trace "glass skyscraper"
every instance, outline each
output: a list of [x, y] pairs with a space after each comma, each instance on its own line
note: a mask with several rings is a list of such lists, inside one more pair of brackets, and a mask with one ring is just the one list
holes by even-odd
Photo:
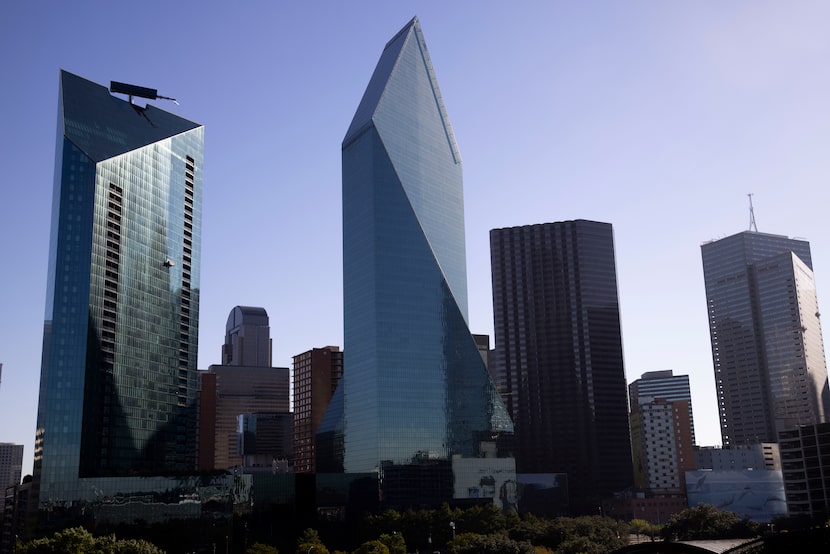
[[436, 502], [457, 498], [513, 496], [514, 468], [509, 446], [512, 424], [492, 383], [468, 327], [461, 159], [417, 18], [411, 21], [387, 43], [342, 144], [344, 271], [344, 375], [317, 434], [327, 442], [318, 449], [318, 471], [337, 469], [349, 473], [370, 473], [378, 475], [382, 500], [393, 505]]
[[491, 370], [515, 424], [517, 472], [522, 473], [567, 473], [570, 504], [572, 514], [597, 514], [602, 500], [632, 485], [633, 480], [626, 385], [623, 358], [612, 225], [607, 223], [579, 220], [491, 230], [490, 236], [495, 338], [494, 366]]
[[195, 415], [202, 193], [203, 126], [149, 105], [144, 107], [111, 95], [107, 88], [62, 70], [61, 74], [49, 266], [34, 471], [40, 509], [69, 508], [80, 498], [101, 498], [119, 485], [101, 478], [160, 475], [185, 472], [195, 468]]
[[701, 246], [714, 368], [723, 446], [778, 442], [778, 433], [798, 426], [824, 423], [830, 413], [830, 400], [825, 355], [809, 243], [805, 241], [764, 233], [745, 231]]

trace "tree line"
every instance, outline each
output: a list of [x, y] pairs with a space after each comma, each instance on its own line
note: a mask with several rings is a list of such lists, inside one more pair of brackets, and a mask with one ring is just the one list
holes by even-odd
[[[318, 529], [308, 528], [300, 532], [285, 520], [268, 541], [257, 538], [256, 529], [250, 529], [253, 540], [242, 545], [232, 544], [230, 552], [237, 554], [404, 554], [415, 552], [458, 554], [599, 554], [611, 552], [628, 544], [632, 535], [648, 540], [685, 540], [727, 538], [749, 538], [760, 534], [759, 526], [734, 514], [703, 504], [673, 515], [665, 525], [657, 526], [641, 519], [625, 522], [602, 516], [541, 518], [529, 514], [521, 517], [514, 513], [503, 513], [492, 505], [480, 505], [463, 510], [443, 505], [437, 509], [408, 510], [401, 512], [391, 510], [378, 514], [364, 513], [357, 523], [318, 522]], [[58, 532], [51, 536], [16, 545], [18, 554], [49, 554], [70, 552], [80, 554], [165, 554], [164, 550], [144, 539], [117, 539], [114, 534], [95, 537], [84, 528], [78, 527]], [[203, 547], [191, 550], [210, 552]]]

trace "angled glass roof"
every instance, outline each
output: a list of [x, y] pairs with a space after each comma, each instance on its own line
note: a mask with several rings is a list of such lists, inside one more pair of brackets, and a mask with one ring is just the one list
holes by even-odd
[[201, 125], [150, 105], [142, 107], [111, 95], [108, 88], [61, 69], [60, 82], [61, 111], [64, 136], [96, 163], [195, 128]]

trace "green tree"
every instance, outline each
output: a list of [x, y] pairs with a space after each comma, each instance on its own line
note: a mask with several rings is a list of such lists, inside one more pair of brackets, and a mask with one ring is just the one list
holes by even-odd
[[[100, 552], [108, 554], [164, 554], [164, 551], [160, 549], [150, 542], [140, 539], [130, 539], [126, 540], [115, 540], [114, 548], [112, 551], [100, 550], [96, 551], [96, 554]], [[112, 536], [113, 540], [116, 537]]]
[[298, 539], [297, 554], [307, 554], [311, 553], [316, 554], [329, 554], [328, 550], [320, 538], [317, 530], [310, 528], [306, 528]]
[[556, 551], [557, 554], [604, 554], [609, 551], [603, 546], [593, 541], [589, 538], [584, 536], [577, 536], [568, 539], [562, 543]]
[[701, 504], [672, 515], [661, 531], [663, 537], [668, 539], [689, 540], [731, 538], [749, 538], [758, 534], [758, 526], [752, 522], [741, 519], [736, 513], [719, 510], [714, 506], [706, 504]]
[[644, 519], [634, 519], [629, 522], [629, 524], [632, 532], [638, 535], [646, 534], [651, 524], [650, 522]]
[[246, 554], [279, 554], [279, 550], [275, 547], [267, 545], [260, 543], [255, 543], [246, 549]]
[[58, 531], [51, 536], [31, 541], [20, 546], [16, 551], [21, 554], [164, 554], [164, 551], [147, 541], [139, 539], [119, 540], [113, 534], [95, 538], [89, 531], [81, 527], [75, 527]]
[[650, 523], [648, 527], [644, 532], [649, 536], [652, 541], [654, 541], [656, 537], [660, 537], [662, 532], [663, 526], [658, 524]]
[[462, 533], [449, 543], [448, 549], [451, 554], [535, 554], [536, 550], [529, 542], [521, 542], [515, 541], [500, 533], [482, 535], [474, 533]]
[[406, 543], [403, 536], [398, 533], [394, 532], [391, 534], [383, 534], [377, 539], [386, 546], [390, 554], [406, 554], [407, 550], [406, 547]]
[[74, 553], [84, 554], [93, 552], [95, 541], [94, 537], [85, 529], [81, 527], [75, 527], [62, 530], [55, 533], [51, 536], [33, 540], [23, 545], [18, 551], [23, 554], [45, 554]]
[[473, 506], [459, 514], [456, 522], [457, 528], [469, 533], [486, 534], [498, 533], [506, 528], [507, 519], [494, 504]]
[[379, 540], [373, 540], [364, 542], [361, 546], [354, 550], [352, 554], [390, 554], [390, 552], [386, 545]]
[[526, 514], [524, 518], [514, 523], [508, 530], [508, 535], [512, 540], [530, 542], [535, 545], [546, 544], [550, 546], [555, 546], [559, 541], [552, 545], [546, 539], [548, 536], [552, 524], [550, 520], [540, 518], [531, 514]]
[[431, 511], [431, 523], [430, 528], [432, 533], [433, 545], [440, 545], [447, 544], [452, 538], [452, 529], [449, 523], [458, 521], [461, 517], [462, 511], [460, 508], [451, 509], [447, 503], [443, 503], [440, 508]]

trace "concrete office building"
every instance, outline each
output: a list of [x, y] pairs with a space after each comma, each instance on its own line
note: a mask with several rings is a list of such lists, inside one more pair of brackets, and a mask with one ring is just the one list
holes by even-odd
[[684, 400], [669, 401], [659, 398], [648, 401], [641, 401], [632, 412], [630, 417], [631, 423], [632, 450], [634, 466], [635, 486], [641, 489], [646, 489], [656, 494], [685, 494], [685, 472], [695, 469], [694, 450], [688, 411], [688, 403]]
[[[318, 469], [339, 469], [348, 474], [375, 474], [384, 506], [436, 505], [453, 498], [489, 498], [503, 506], [500, 493], [515, 482], [515, 466], [505, 443], [513, 428], [468, 328], [464, 223], [461, 160], [418, 20], [413, 19], [387, 43], [343, 141], [344, 375], [318, 432]], [[460, 491], [454, 486], [461, 483], [468, 485]]]
[[701, 470], [706, 469], [722, 471], [735, 470], [781, 470], [779, 447], [778, 443], [758, 443], [746, 445], [737, 445], [726, 448], [712, 446], [698, 447], [695, 452], [695, 468]]
[[780, 432], [802, 425], [826, 422], [830, 409], [830, 398], [823, 341], [809, 245], [806, 241], [752, 231], [748, 231], [705, 244], [701, 247], [723, 446], [777, 441]]
[[521, 473], [567, 473], [572, 514], [595, 514], [600, 501], [633, 484], [626, 381], [624, 372], [612, 225], [606, 223], [580, 220], [498, 229], [490, 231], [495, 340], [496, 381], [515, 425], [517, 471]]
[[19, 485], [21, 481], [22, 466], [22, 462], [24, 451], [24, 445], [20, 445], [9, 443], [0, 443], [0, 489], [10, 486]]
[[314, 348], [293, 357], [293, 370], [294, 452], [294, 472], [299, 473], [316, 473], [316, 446], [315, 436], [330, 401], [342, 376], [343, 370], [343, 352], [336, 346], [328, 346], [321, 348]]
[[688, 375], [674, 375], [673, 370], [662, 370], [642, 373], [641, 378], [629, 383], [629, 403], [631, 413], [636, 412], [640, 397], [651, 399], [660, 398], [669, 401], [681, 400], [687, 403], [689, 412], [688, 417], [691, 433], [692, 443], [695, 444], [694, 423], [690, 388]]

